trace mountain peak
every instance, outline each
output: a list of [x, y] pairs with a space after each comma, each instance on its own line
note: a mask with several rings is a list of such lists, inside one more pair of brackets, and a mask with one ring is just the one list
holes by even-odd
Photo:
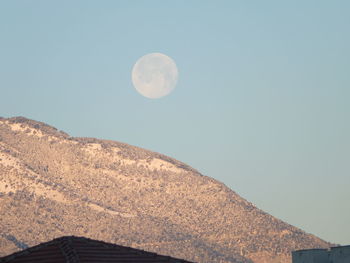
[[39, 131], [42, 133], [53, 136], [61, 137], [65, 137], [66, 138], [70, 136], [67, 133], [60, 131], [56, 128], [45, 123], [33, 120], [20, 116], [15, 116], [17, 117], [5, 118], [0, 118], [0, 122], [4, 122], [10, 125], [13, 130], [31, 132], [32, 134], [35, 130], [35, 134]]
[[[60, 236], [69, 235], [81, 236], [134, 247], [196, 262], [226, 262], [263, 263], [280, 262], [285, 263], [290, 261], [290, 252], [294, 250], [319, 247], [326, 249], [330, 244], [282, 221], [262, 211], [217, 180], [203, 175], [189, 166], [170, 157], [134, 146], [119, 142], [89, 138], [74, 138], [48, 125], [21, 117], [0, 119], [0, 204], [3, 215], [0, 219], [0, 228], [3, 232], [0, 236], [0, 255], [9, 254], [19, 249], [12, 240], [32, 246]], [[15, 237], [9, 241], [8, 236]]]

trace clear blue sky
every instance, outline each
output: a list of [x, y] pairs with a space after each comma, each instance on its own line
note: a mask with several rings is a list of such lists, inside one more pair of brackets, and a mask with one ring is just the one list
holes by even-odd
[[[45, 0], [27, 1], [0, 1], [0, 116], [7, 117], [19, 115], [48, 123], [75, 136], [97, 137], [125, 142], [169, 155], [189, 164], [203, 173], [221, 181], [260, 208], [275, 216], [329, 241], [344, 244], [350, 244], [350, 57], [350, 1], [315, 1], [117, 1], [49, 1]], [[147, 99], [138, 94], [131, 84], [131, 68], [138, 58], [150, 52], [163, 52], [176, 61], [180, 73], [177, 88], [169, 96], [156, 100]]]

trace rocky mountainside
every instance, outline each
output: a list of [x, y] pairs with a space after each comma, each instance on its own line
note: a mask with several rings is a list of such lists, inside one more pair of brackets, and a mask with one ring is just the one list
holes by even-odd
[[75, 138], [48, 125], [21, 117], [0, 119], [0, 257], [24, 248], [65, 235], [83, 236], [104, 241], [143, 249], [166, 255], [198, 262], [226, 262], [257, 263], [290, 262], [290, 251], [298, 249], [321, 247], [327, 247], [331, 244], [288, 224], [260, 210], [220, 182], [202, 175], [196, 170], [181, 162], [163, 155], [119, 142], [86, 138]]

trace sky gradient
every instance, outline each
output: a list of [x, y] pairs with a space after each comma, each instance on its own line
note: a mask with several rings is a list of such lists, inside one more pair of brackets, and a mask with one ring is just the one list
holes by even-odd
[[[22, 116], [45, 122], [78, 137], [93, 137], [116, 140], [163, 153], [189, 164], [204, 174], [219, 180], [266, 212], [331, 242], [350, 245], [350, 102], [350, 1], [344, 1], [179, 1], [49, 1], [45, 0], [27, 1], [0, 1], [0, 117]], [[131, 69], [139, 57], [151, 52], [162, 52], [176, 61], [179, 72], [178, 85], [169, 96], [156, 100], [147, 99], [136, 92], [131, 81]]]

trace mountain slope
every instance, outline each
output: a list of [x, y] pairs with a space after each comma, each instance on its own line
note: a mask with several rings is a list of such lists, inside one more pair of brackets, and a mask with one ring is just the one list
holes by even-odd
[[21, 117], [0, 119], [0, 231], [0, 256], [64, 235], [77, 235], [133, 247], [198, 262], [253, 262], [257, 263], [290, 262], [290, 250], [318, 247], [328, 247], [329, 243], [281, 221], [260, 210], [218, 181], [202, 175], [196, 170], [181, 162], [160, 154], [118, 142], [88, 138], [74, 138], [48, 125]]

